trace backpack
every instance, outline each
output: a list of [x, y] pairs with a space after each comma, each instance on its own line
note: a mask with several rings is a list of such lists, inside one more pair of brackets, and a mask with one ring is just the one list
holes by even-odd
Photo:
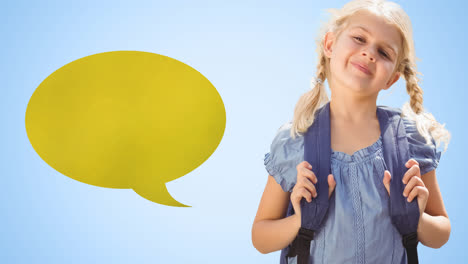
[[[312, 170], [319, 181], [315, 186], [318, 195], [309, 203], [303, 198], [300, 203], [301, 209], [301, 227], [294, 241], [281, 251], [280, 264], [287, 264], [289, 257], [297, 257], [297, 264], [308, 264], [313, 262], [309, 258], [311, 241], [314, 237], [314, 232], [318, 230], [325, 217], [329, 206], [328, 187], [327, 177], [331, 172], [330, 158], [331, 154], [330, 117], [330, 101], [317, 111], [314, 122], [304, 135], [304, 159], [312, 165]], [[402, 182], [402, 178], [407, 170], [404, 164], [409, 160], [409, 147], [400, 110], [378, 105], [377, 114], [380, 125], [384, 160], [392, 176], [390, 185], [390, 209], [392, 223], [402, 236], [402, 242], [407, 254], [408, 264], [418, 264], [417, 247], [418, 242], [417, 229], [420, 215], [417, 199], [407, 203], [405, 196], [395, 194], [402, 194], [405, 186]], [[294, 210], [290, 200], [286, 216], [294, 215]]]

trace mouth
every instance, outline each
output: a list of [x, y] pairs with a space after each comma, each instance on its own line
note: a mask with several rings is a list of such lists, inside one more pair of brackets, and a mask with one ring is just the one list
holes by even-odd
[[357, 63], [351, 62], [351, 64], [359, 70], [363, 72], [368, 75], [371, 75], [371, 72], [370, 71], [365, 65]]

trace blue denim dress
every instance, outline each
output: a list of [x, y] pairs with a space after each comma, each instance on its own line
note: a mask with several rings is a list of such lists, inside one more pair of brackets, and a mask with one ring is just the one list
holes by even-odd
[[[332, 150], [331, 157], [331, 170], [336, 182], [335, 194], [330, 201], [330, 207], [321, 227], [315, 234], [310, 247], [310, 254], [314, 264], [352, 263], [357, 264], [387, 263], [398, 264], [407, 263], [405, 250], [402, 244], [402, 237], [391, 222], [389, 210], [389, 196], [383, 183], [384, 172], [387, 168], [383, 156], [382, 142], [380, 137], [375, 143], [350, 155], [342, 152]], [[278, 131], [272, 143], [270, 152], [265, 155], [264, 163], [268, 172], [281, 186], [284, 191], [291, 192], [295, 184], [297, 175], [296, 166], [304, 160], [304, 139], [301, 135], [292, 140], [290, 136], [291, 121], [282, 126]], [[417, 131], [414, 121], [404, 119], [410, 151], [410, 157], [419, 162], [422, 175], [436, 168], [440, 158], [441, 152], [436, 150], [434, 139], [431, 144], [426, 145], [425, 140]], [[289, 263], [296, 263], [296, 257], [289, 259]]]

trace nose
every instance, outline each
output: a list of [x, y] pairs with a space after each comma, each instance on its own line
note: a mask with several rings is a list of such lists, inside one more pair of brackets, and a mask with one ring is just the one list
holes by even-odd
[[362, 51], [362, 56], [367, 57], [368, 57], [370, 61], [375, 62], [375, 58], [374, 57], [370, 52], [366, 51]]

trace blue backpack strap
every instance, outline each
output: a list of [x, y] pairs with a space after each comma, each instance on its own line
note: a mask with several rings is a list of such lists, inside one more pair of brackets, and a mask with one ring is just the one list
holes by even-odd
[[406, 249], [408, 264], [418, 264], [417, 247], [418, 242], [417, 233], [417, 228], [420, 216], [418, 204], [416, 199], [409, 203], [402, 194], [405, 186], [402, 182], [402, 178], [407, 170], [404, 164], [409, 160], [409, 147], [406, 135], [404, 124], [399, 112], [388, 108], [378, 107], [377, 112], [379, 120], [382, 137], [384, 160], [392, 176], [390, 187], [390, 212], [393, 224], [402, 236], [403, 245]]
[[[286, 248], [282, 250], [280, 263], [287, 264], [287, 258], [297, 256], [297, 264], [309, 264], [310, 244], [316, 230], [318, 230], [327, 212], [329, 205], [328, 191], [329, 187], [327, 178], [331, 171], [330, 161], [331, 151], [330, 124], [330, 108], [328, 103], [317, 111], [315, 120], [304, 136], [304, 160], [308, 162], [312, 165], [312, 170], [317, 177], [318, 181], [315, 187], [317, 191], [317, 197], [313, 199], [310, 203], [303, 198], [300, 203], [301, 207], [301, 227], [295, 240]], [[292, 215], [294, 211], [290, 201], [287, 215]]]

